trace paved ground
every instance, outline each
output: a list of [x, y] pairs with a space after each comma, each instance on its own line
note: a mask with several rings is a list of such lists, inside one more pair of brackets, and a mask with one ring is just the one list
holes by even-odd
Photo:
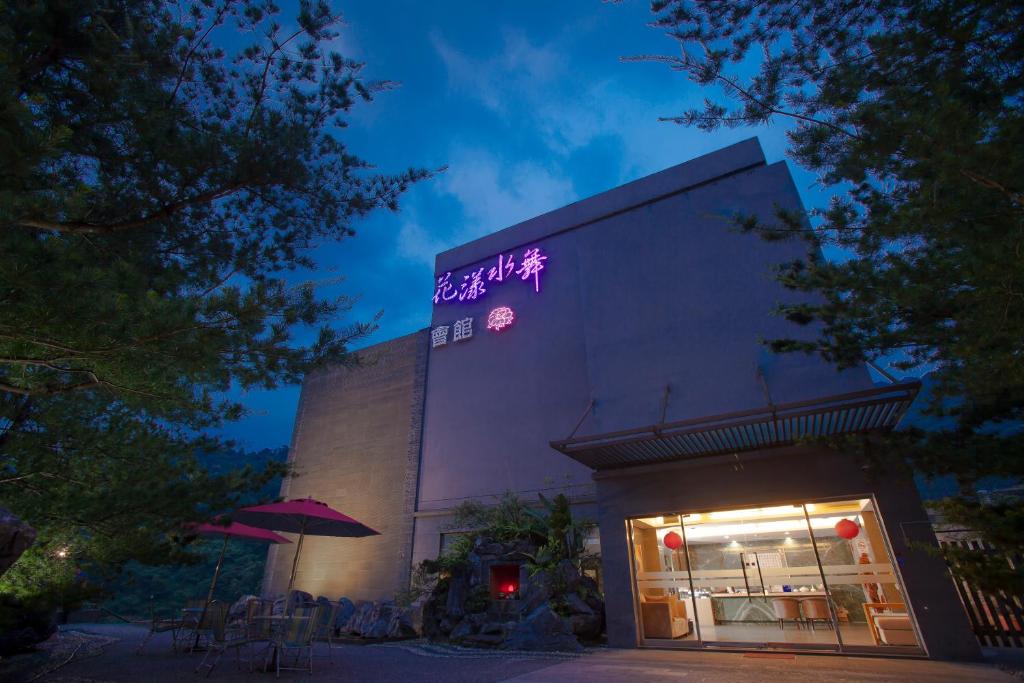
[[[333, 651], [334, 665], [328, 663], [326, 645], [318, 645], [312, 678], [301, 672], [282, 672], [282, 680], [376, 682], [408, 681], [552, 683], [572, 680], [587, 683], [663, 683], [670, 681], [729, 683], [753, 683], [774, 679], [782, 683], [826, 682], [831, 683], [871, 683], [887, 681], [933, 683], [1015, 683], [1020, 680], [985, 664], [954, 664], [925, 661], [802, 655], [769, 657], [732, 653], [619, 650], [594, 650], [580, 656], [521, 654], [447, 648], [411, 641], [401, 643], [339, 646]], [[167, 635], [154, 638], [143, 655], [133, 654], [145, 631], [137, 626], [75, 625], [86, 637], [69, 630], [44, 656], [24, 660], [20, 671], [15, 660], [6, 661], [7, 668], [0, 667], [0, 678], [12, 681], [48, 681], [54, 683], [101, 683], [127, 681], [184, 682], [200, 679], [192, 672], [202, 655], [171, 654]], [[274, 680], [271, 675], [236, 669], [232, 658], [226, 656], [210, 679], [233, 681]]]

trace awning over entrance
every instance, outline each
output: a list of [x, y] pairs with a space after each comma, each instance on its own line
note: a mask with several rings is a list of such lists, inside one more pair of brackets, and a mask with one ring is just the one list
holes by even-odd
[[865, 432], [894, 427], [912, 403], [920, 388], [920, 382], [910, 382], [803, 401], [594, 435], [584, 436], [550, 442], [552, 447], [580, 463], [597, 470], [673, 461], [684, 459], [789, 445], [800, 438]]

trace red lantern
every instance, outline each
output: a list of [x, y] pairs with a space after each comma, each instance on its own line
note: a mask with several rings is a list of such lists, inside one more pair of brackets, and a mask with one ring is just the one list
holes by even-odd
[[847, 540], [852, 539], [858, 535], [860, 531], [860, 527], [855, 521], [844, 519], [835, 524], [835, 531], [839, 537]]
[[671, 550], [677, 550], [683, 545], [683, 538], [677, 533], [673, 531], [666, 534], [663, 540], [664, 545]]

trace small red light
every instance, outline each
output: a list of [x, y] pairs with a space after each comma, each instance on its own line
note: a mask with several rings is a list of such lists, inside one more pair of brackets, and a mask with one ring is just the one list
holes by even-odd
[[504, 589], [506, 593], [510, 593], [515, 592], [516, 588], [514, 584], [508, 584]]

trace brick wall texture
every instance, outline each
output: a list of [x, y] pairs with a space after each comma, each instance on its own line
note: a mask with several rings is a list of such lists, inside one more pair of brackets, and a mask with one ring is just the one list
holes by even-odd
[[[357, 538], [305, 537], [294, 587], [319, 596], [371, 600], [393, 597], [396, 592], [408, 586], [429, 337], [425, 329], [416, 333], [373, 346], [358, 352], [359, 366], [330, 368], [310, 374], [303, 383], [289, 457], [298, 475], [283, 482], [281, 495], [286, 498], [313, 497], [381, 532], [379, 536]], [[295, 544], [269, 548], [263, 587], [264, 594], [282, 594], [287, 586]]]

